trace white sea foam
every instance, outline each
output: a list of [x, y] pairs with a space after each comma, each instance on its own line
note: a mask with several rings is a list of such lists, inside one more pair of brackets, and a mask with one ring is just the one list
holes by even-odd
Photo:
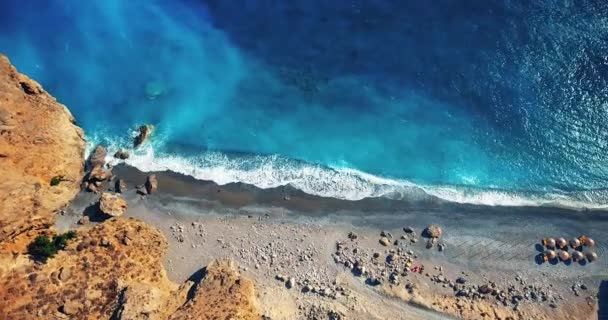
[[[608, 209], [606, 191], [573, 193], [531, 193], [513, 192], [491, 189], [483, 189], [460, 186], [436, 186], [415, 184], [409, 181], [385, 178], [349, 168], [333, 168], [296, 161], [273, 155], [229, 155], [219, 152], [206, 152], [194, 157], [186, 157], [157, 153], [154, 145], [148, 145], [131, 153], [131, 157], [124, 162], [145, 172], [160, 171], [171, 171], [191, 176], [200, 180], [212, 181], [220, 185], [239, 182], [265, 189], [289, 185], [311, 195], [348, 200], [358, 200], [375, 197], [385, 197], [393, 199], [410, 199], [423, 194], [456, 203], [495, 206], [548, 206], [578, 209]], [[122, 140], [108, 146], [109, 151], [118, 150], [120, 146], [125, 146], [128, 141]], [[123, 162], [113, 157], [110, 152], [106, 160], [113, 165]], [[88, 148], [89, 152], [98, 140], [94, 136]]]

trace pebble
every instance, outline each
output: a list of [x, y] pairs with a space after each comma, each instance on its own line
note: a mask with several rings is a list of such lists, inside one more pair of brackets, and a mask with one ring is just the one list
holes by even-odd
[[381, 244], [385, 246], [389, 246], [391, 244], [387, 237], [383, 237], [379, 239], [380, 244]]

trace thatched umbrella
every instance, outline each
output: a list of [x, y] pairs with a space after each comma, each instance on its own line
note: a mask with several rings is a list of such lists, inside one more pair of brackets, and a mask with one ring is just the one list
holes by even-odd
[[554, 238], [546, 238], [542, 240], [542, 244], [549, 249], [551, 249], [555, 248], [556, 243]]
[[584, 259], [584, 256], [582, 252], [578, 251], [573, 251], [572, 256], [573, 261], [578, 261]]
[[586, 257], [589, 262], [593, 262], [597, 261], [598, 257], [596, 253], [594, 252], [588, 252], [586, 255]]
[[568, 245], [567, 240], [561, 237], [556, 240], [556, 244], [557, 248], [561, 249], [565, 248]]
[[564, 261], [568, 261], [570, 258], [570, 253], [569, 255], [568, 251], [562, 250], [560, 250], [559, 254], [558, 254], [561, 260]]
[[575, 238], [574, 238], [570, 240], [570, 245], [573, 249], [578, 248], [581, 246], [581, 241], [579, 239]]
[[548, 261], [554, 260], [557, 256], [557, 253], [553, 250], [546, 250], [544, 253], [543, 258], [545, 262]]

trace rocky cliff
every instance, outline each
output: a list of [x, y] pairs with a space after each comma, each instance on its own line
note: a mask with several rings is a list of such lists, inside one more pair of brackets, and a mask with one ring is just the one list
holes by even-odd
[[253, 283], [239, 275], [233, 263], [228, 261], [213, 263], [206, 270], [207, 276], [197, 285], [189, 281], [181, 285], [171, 282], [167, 277], [161, 261], [168, 245], [164, 235], [151, 226], [132, 218], [113, 218], [96, 225], [80, 228], [65, 249], [44, 263], [34, 261], [27, 253], [27, 246], [35, 236], [42, 234], [51, 235], [55, 233], [54, 226], [55, 213], [70, 202], [77, 193], [83, 176], [84, 135], [65, 106], [61, 105], [36, 82], [17, 72], [5, 56], [0, 55], [0, 176], [0, 295], [0, 318], [6, 319], [213, 319], [220, 317], [234, 319], [259, 319], [254, 305], [255, 299]]
[[[83, 172], [83, 155], [85, 143], [83, 132], [75, 123], [74, 119], [66, 107], [59, 103], [37, 83], [26, 76], [17, 72], [5, 56], [0, 55], [0, 177], [0, 242], [9, 238], [14, 238], [26, 230], [44, 228], [52, 224], [55, 212], [66, 204], [76, 195]], [[51, 181], [55, 176], [58, 180], [58, 184], [51, 187]]]

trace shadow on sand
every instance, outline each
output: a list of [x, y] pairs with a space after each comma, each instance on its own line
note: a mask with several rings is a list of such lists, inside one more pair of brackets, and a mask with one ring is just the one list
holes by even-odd
[[608, 280], [603, 280], [600, 285], [598, 292], [598, 319], [601, 320], [608, 320]]

